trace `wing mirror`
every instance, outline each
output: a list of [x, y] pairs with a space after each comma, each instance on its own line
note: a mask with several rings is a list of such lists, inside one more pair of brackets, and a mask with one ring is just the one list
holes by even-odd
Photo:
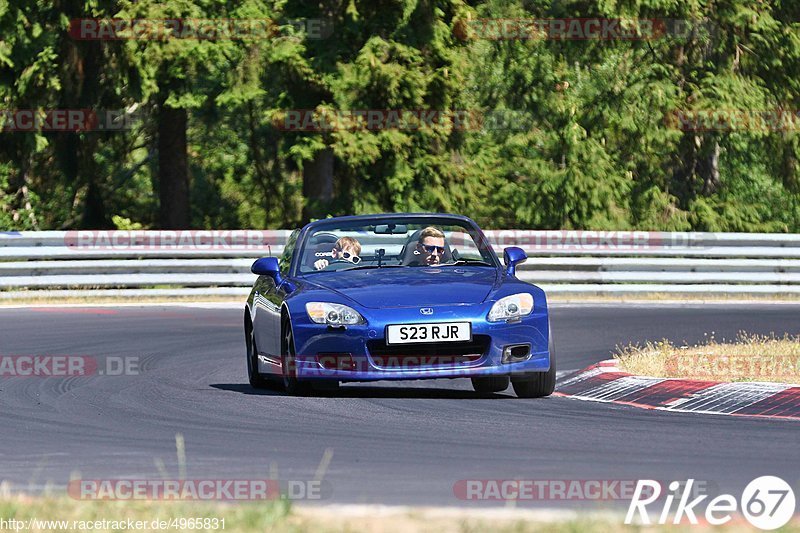
[[258, 275], [270, 276], [274, 280], [276, 285], [280, 285], [283, 280], [280, 274], [280, 269], [278, 259], [274, 257], [263, 257], [255, 261], [251, 267], [251, 272]]
[[516, 266], [526, 261], [527, 259], [527, 255], [524, 250], [518, 247], [509, 247], [504, 249], [504, 262], [506, 266], [506, 273], [511, 276], [515, 275]]

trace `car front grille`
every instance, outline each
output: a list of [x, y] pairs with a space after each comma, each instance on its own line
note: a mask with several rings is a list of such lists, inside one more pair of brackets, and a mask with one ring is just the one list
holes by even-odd
[[384, 369], [397, 370], [427, 367], [448, 367], [464, 365], [468, 365], [477, 361], [486, 354], [490, 343], [490, 337], [486, 335], [475, 335], [471, 341], [465, 342], [413, 344], [387, 345], [384, 340], [372, 340], [367, 342], [367, 348], [376, 366]]

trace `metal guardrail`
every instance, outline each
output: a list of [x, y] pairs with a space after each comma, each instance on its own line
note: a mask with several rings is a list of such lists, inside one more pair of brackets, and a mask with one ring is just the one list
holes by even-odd
[[[550, 293], [581, 294], [697, 293], [704, 294], [800, 294], [800, 235], [781, 234], [625, 232], [494, 230], [485, 234], [500, 255], [506, 246], [521, 246], [530, 257], [518, 270], [518, 278], [537, 284]], [[281, 254], [290, 231], [239, 230], [235, 231], [87, 231], [0, 232], [0, 300], [36, 297], [50, 298], [108, 296], [187, 296], [204, 295], [245, 297], [256, 276], [250, 273], [250, 265], [256, 257]]]

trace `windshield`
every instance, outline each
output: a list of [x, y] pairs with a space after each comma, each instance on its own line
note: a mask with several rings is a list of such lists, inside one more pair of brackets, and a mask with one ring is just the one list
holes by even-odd
[[340, 225], [327, 225], [307, 235], [301, 252], [300, 273], [330, 272], [358, 269], [465, 265], [496, 267], [498, 263], [494, 252], [485, 244], [478, 231], [468, 224], [461, 221], [432, 217], [428, 219], [416, 218], [409, 220], [387, 218], [353, 222], [345, 222]]

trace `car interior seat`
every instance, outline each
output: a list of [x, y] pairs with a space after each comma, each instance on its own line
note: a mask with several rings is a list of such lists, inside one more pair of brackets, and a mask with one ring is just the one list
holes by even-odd
[[318, 233], [309, 240], [308, 250], [304, 259], [304, 263], [307, 268], [314, 269], [314, 263], [320, 259], [326, 259], [331, 260], [331, 252], [338, 238], [335, 234], [329, 233]]

